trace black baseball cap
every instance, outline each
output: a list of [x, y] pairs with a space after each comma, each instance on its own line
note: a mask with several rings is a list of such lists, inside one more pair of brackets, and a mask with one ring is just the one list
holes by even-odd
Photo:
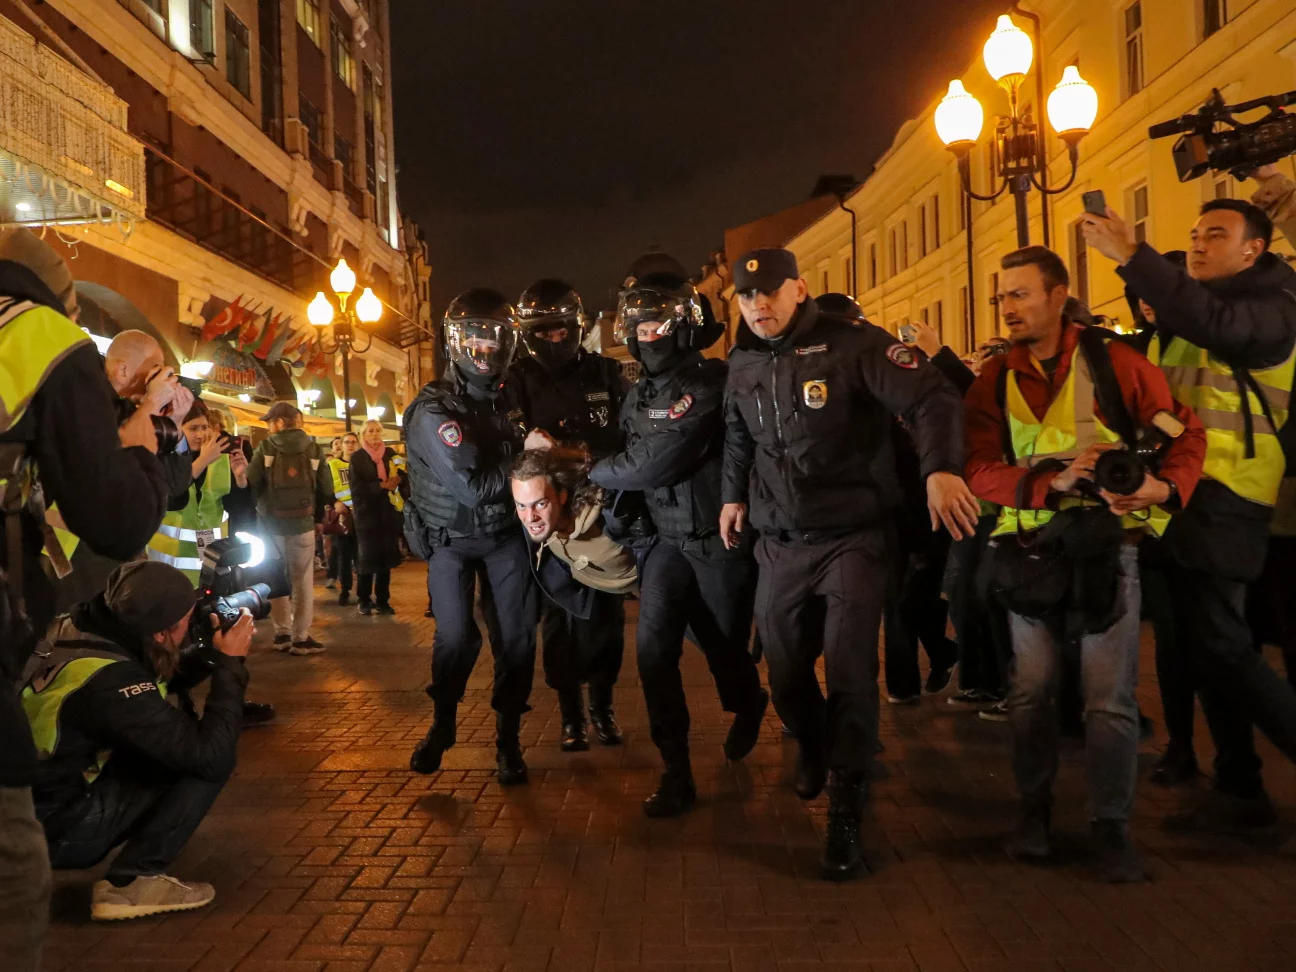
[[292, 420], [298, 417], [303, 413], [292, 403], [285, 401], [277, 401], [262, 417], [262, 421], [267, 422], [280, 419]]
[[779, 248], [764, 248], [751, 251], [739, 258], [734, 267], [734, 285], [736, 291], [757, 290], [767, 293], [775, 291], [788, 279], [798, 280], [800, 276], [795, 255], [790, 250]]

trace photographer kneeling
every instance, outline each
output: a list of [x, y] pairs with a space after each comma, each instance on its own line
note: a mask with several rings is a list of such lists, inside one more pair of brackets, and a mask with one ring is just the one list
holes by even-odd
[[224, 633], [214, 621], [211, 686], [200, 721], [166, 702], [167, 682], [175, 676], [189, 635], [196, 599], [195, 587], [181, 571], [162, 563], [138, 560], [119, 567], [109, 578], [106, 591], [55, 620], [23, 674], [22, 702], [41, 757], [33, 794], [54, 869], [82, 869], [95, 866], [117, 846], [124, 845], [92, 892], [92, 917], [99, 920], [125, 919], [202, 907], [215, 898], [208, 884], [184, 883], [164, 873], [204, 818], [235, 766], [247, 674], [244, 663], [254, 631], [253, 619], [246, 612]]
[[[1073, 323], [1064, 314], [1069, 282], [1066, 267], [1054, 252], [1034, 245], [1008, 254], [1002, 260], [1001, 292], [996, 296], [1013, 344], [1008, 356], [990, 359], [966, 396], [967, 480], [976, 496], [1002, 507], [983, 564], [985, 588], [1008, 609], [1013, 657], [1007, 712], [1013, 735], [1013, 769], [1021, 801], [1021, 821], [1006, 850], [1016, 859], [1038, 860], [1051, 856], [1052, 783], [1058, 768], [1059, 722], [1056, 710], [1065, 650], [1079, 653], [1084, 694], [1090, 813], [1102, 881], [1144, 881], [1147, 873], [1130, 839], [1129, 822], [1135, 795], [1139, 725], [1135, 691], [1138, 671], [1140, 594], [1136, 543], [1146, 530], [1164, 530], [1165, 514], [1150, 507], [1176, 508], [1193, 493], [1206, 447], [1200, 423], [1188, 409], [1173, 400], [1165, 377], [1133, 348], [1105, 341], [1110, 332]], [[1152, 442], [1160, 443], [1159, 454], [1148, 454]]]

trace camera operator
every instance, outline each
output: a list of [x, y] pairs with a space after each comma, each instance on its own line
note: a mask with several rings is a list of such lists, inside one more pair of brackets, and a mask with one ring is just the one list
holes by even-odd
[[[174, 370], [165, 364], [162, 348], [155, 338], [137, 329], [120, 332], [112, 341], [104, 355], [104, 367], [113, 388], [121, 401], [118, 406], [120, 414], [129, 414], [121, 425], [122, 437], [130, 436], [133, 441], [155, 437], [153, 416], [170, 418], [177, 426], [193, 405], [193, 394], [180, 381]], [[159, 454], [172, 486], [171, 502], [185, 502], [192, 477], [191, 458], [178, 454]]]
[[1133, 230], [1110, 208], [1106, 218], [1085, 215], [1085, 235], [1091, 245], [1119, 264], [1118, 275], [1156, 313], [1157, 331], [1147, 355], [1163, 369], [1177, 398], [1195, 410], [1207, 429], [1208, 453], [1199, 490], [1165, 536], [1171, 561], [1168, 578], [1180, 632], [1197, 670], [1198, 690], [1217, 751], [1215, 788], [1193, 811], [1167, 820], [1170, 827], [1204, 831], [1250, 829], [1272, 826], [1276, 816], [1263, 785], [1252, 732], [1253, 721], [1288, 758], [1296, 759], [1296, 692], [1255, 653], [1245, 614], [1246, 585], [1256, 579], [1264, 560], [1271, 518], [1286, 465], [1279, 434], [1286, 421], [1296, 362], [1296, 272], [1269, 250], [1273, 226], [1267, 214], [1244, 200], [1220, 199], [1205, 203], [1191, 235], [1186, 271], [1135, 238]]
[[37, 813], [45, 832], [54, 869], [84, 869], [97, 865], [117, 846], [124, 845], [92, 892], [92, 918], [115, 920], [200, 908], [214, 900], [211, 885], [182, 882], [165, 874], [210, 808], [235, 766], [246, 672], [244, 663], [255, 628], [245, 609], [229, 630], [214, 634], [211, 685], [201, 721], [166, 702], [166, 683], [176, 676], [187, 643], [196, 600], [195, 587], [180, 570], [151, 560], [124, 564], [110, 576], [106, 591], [55, 620], [22, 675], [22, 702], [41, 757], [33, 792]]
[[[0, 389], [0, 479], [4, 484], [4, 514], [0, 519], [0, 750], [0, 910], [0, 948], [7, 972], [25, 972], [36, 968], [48, 915], [49, 863], [44, 840], [33, 813], [30, 789], [37, 767], [30, 729], [18, 701], [15, 683], [40, 632], [54, 615], [55, 586], [42, 568], [42, 546], [67, 567], [42, 515], [45, 503], [58, 502], [65, 525], [81, 537], [85, 546], [105, 556], [125, 558], [141, 550], [165, 512], [168, 487], [155, 455], [156, 437], [119, 436], [114, 415], [113, 395], [94, 345], [76, 323], [76, 290], [65, 262], [49, 247], [25, 229], [0, 231], [0, 358], [10, 379]], [[10, 553], [17, 545], [21, 555], [16, 563]]]
[[[1052, 785], [1058, 766], [1059, 723], [1056, 710], [1065, 643], [1079, 646], [1086, 708], [1086, 741], [1092, 822], [1102, 881], [1141, 882], [1147, 875], [1128, 833], [1135, 792], [1139, 727], [1135, 689], [1138, 665], [1140, 593], [1137, 566], [1137, 539], [1159, 522], [1144, 511], [1155, 505], [1175, 507], [1175, 494], [1188, 499], [1197, 480], [1205, 447], [1202, 429], [1188, 409], [1174, 401], [1164, 376], [1131, 347], [1106, 341], [1102, 329], [1081, 327], [1064, 316], [1069, 280], [1063, 260], [1045, 247], [1031, 246], [1004, 255], [998, 301], [1013, 344], [1008, 356], [990, 358], [967, 396], [967, 479], [979, 498], [1002, 506], [985, 561], [986, 585], [1008, 609], [1014, 663], [1008, 697], [1015, 777], [1021, 800], [1021, 819], [1006, 849], [1015, 859], [1042, 860], [1051, 856]], [[1180, 426], [1154, 475], [1144, 467], [1139, 485], [1125, 496], [1095, 488], [1095, 469], [1103, 453], [1131, 440], [1134, 426], [1143, 430], [1169, 418]], [[1053, 569], [1052, 575], [1025, 560], [1028, 556]], [[1002, 577], [1017, 561], [1013, 586]]]

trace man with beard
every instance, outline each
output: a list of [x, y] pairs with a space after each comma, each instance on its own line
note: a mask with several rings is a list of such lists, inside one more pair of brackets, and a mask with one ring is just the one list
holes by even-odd
[[439, 770], [444, 752], [456, 742], [456, 712], [483, 643], [473, 616], [474, 586], [480, 570], [492, 592], [491, 646], [495, 662], [492, 706], [497, 714], [497, 768], [501, 785], [525, 783], [528, 777], [519, 739], [521, 716], [528, 708], [535, 658], [536, 601], [526, 539], [518, 525], [509, 488], [509, 469], [524, 440], [523, 411], [511, 386], [502, 379], [515, 351], [520, 329], [516, 311], [497, 291], [475, 287], [454, 298], [443, 317], [444, 342], [450, 366], [442, 378], [425, 386], [404, 415], [412, 496], [406, 507], [405, 532], [412, 552], [428, 561], [428, 591], [437, 622], [433, 645], [431, 697], [435, 704], [434, 722], [410, 758], [411, 770], [426, 774]]
[[701, 350], [715, 341], [721, 328], [705, 314], [704, 301], [681, 272], [664, 269], [629, 279], [619, 302], [617, 331], [644, 373], [627, 395], [620, 416], [628, 447], [596, 463], [589, 480], [607, 490], [642, 490], [657, 538], [640, 563], [641, 587], [636, 652], [652, 735], [666, 765], [659, 786], [643, 805], [647, 816], [675, 817], [690, 810], [697, 799], [689, 753], [689, 714], [679, 668], [686, 630], [705, 654], [724, 709], [735, 715], [723, 747], [727, 760], [740, 760], [754, 748], [768, 700], [748, 649], [756, 573], [748, 546], [728, 550], [719, 535], [720, 475], [724, 438], [722, 411], [726, 363], [702, 357]]
[[[522, 396], [529, 427], [552, 442], [583, 443], [595, 460], [621, 450], [623, 439], [617, 419], [624, 391], [617, 362], [582, 348], [585, 320], [582, 299], [568, 284], [556, 279], [541, 279], [522, 293], [518, 305], [524, 354], [513, 364], [512, 377]], [[624, 603], [622, 597], [604, 595], [599, 617], [607, 619], [595, 633], [588, 620], [563, 610], [550, 598], [543, 599], [540, 622], [546, 683], [558, 693], [562, 722], [561, 750], [570, 752], [588, 749], [582, 682], [590, 685], [590, 721], [601, 744], [618, 745], [622, 738], [613, 713], [612, 693], [621, 664], [624, 638]]]

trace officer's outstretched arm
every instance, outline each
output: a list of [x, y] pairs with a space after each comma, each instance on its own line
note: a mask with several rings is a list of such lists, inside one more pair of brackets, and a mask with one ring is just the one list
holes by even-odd
[[700, 465], [720, 448], [723, 432], [723, 396], [720, 387], [691, 386], [667, 411], [668, 416], [659, 420], [652, 430], [636, 439], [625, 451], [601, 460], [591, 469], [590, 480], [604, 489], [641, 490], [678, 485], [696, 473]]
[[499, 500], [509, 494], [507, 464], [499, 458], [483, 455], [480, 444], [472, 440], [461, 422], [442, 413], [420, 409], [413, 412], [407, 432], [410, 454], [419, 456], [430, 468], [434, 476], [464, 505], [472, 507]]

